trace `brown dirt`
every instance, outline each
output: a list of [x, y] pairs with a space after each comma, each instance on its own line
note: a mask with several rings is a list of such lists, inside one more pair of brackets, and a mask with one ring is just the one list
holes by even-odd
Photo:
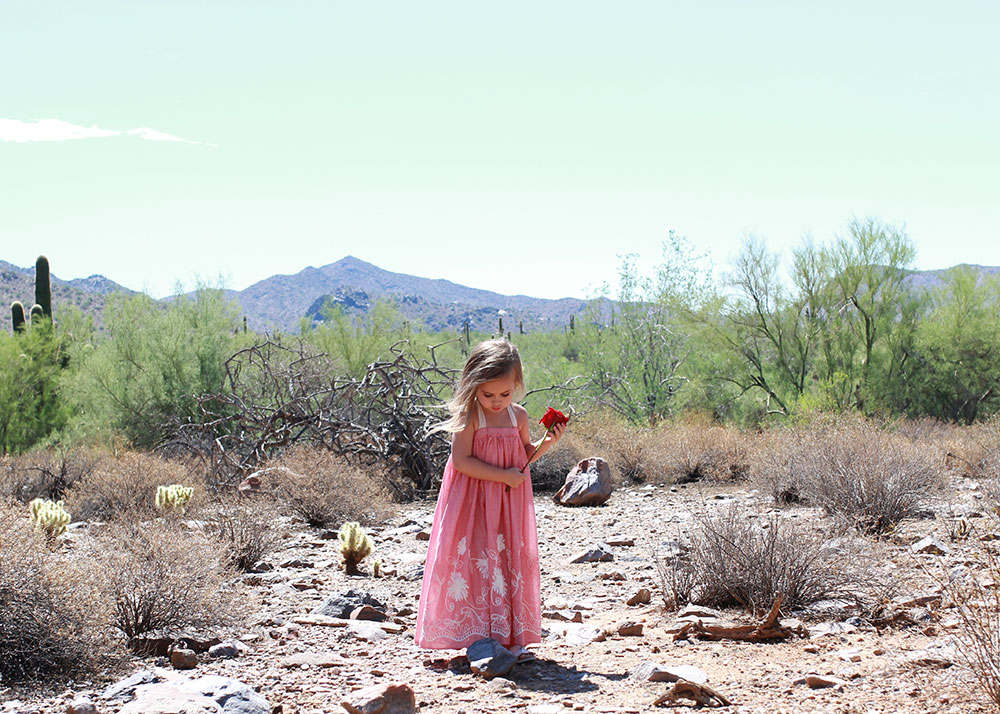
[[[538, 714], [553, 711], [613, 712], [686, 711], [687, 705], [653, 707], [652, 703], [672, 686], [666, 682], [640, 683], [628, 677], [629, 670], [646, 659], [668, 666], [693, 665], [706, 672], [710, 686], [734, 703], [727, 712], [823, 712], [853, 714], [993, 711], [961, 666], [910, 664], [911, 653], [948, 642], [951, 636], [938, 612], [922, 623], [883, 629], [863, 625], [854, 633], [771, 643], [673, 641], [674, 614], [665, 610], [653, 555], [660, 541], [675, 539], [691, 525], [692, 516], [736, 501], [763, 512], [770, 509], [769, 499], [743, 486], [691, 486], [621, 487], [604, 507], [576, 509], [557, 507], [545, 494], [536, 497], [542, 565], [542, 595], [547, 608], [582, 608], [583, 626], [613, 627], [629, 621], [644, 625], [641, 636], [612, 636], [602, 641], [574, 645], [561, 633], [565, 625], [549, 618], [542, 621], [549, 634], [537, 648], [537, 661], [517, 665], [510, 678], [516, 686], [486, 682], [458, 664], [451, 669], [432, 666], [459, 652], [431, 652], [415, 647], [413, 633], [420, 580], [403, 578], [421, 563], [427, 544], [403, 526], [428, 526], [433, 507], [431, 501], [412, 505], [405, 514], [373, 532], [377, 551], [361, 566], [370, 572], [373, 557], [381, 559], [385, 577], [347, 576], [338, 568], [337, 543], [301, 526], [283, 550], [269, 559], [276, 567], [270, 572], [243, 576], [238, 585], [251, 625], [239, 636], [249, 650], [238, 659], [205, 661], [190, 675], [219, 674], [252, 684], [285, 714], [343, 712], [339, 703], [350, 690], [388, 681], [404, 681], [415, 690], [420, 711], [450, 714], [519, 711]], [[965, 560], [963, 543], [949, 543], [945, 503], [930, 504], [939, 516], [906, 522], [886, 543], [886, 557], [894, 563], [900, 596], [927, 592], [933, 585], [920, 566], [941, 573]], [[294, 623], [330, 595], [348, 588], [367, 590], [387, 603], [395, 620], [403, 630], [376, 641], [364, 640], [350, 628]], [[569, 556], [599, 541], [634, 539], [634, 545], [614, 545], [615, 561], [567, 566]], [[12, 711], [65, 712], [67, 701], [88, 687], [82, 686], [43, 698], [18, 693], [24, 703]], [[951, 547], [949, 556], [910, 555], [909, 545], [923, 535], [935, 535]], [[954, 490], [953, 507], [967, 511], [976, 507], [979, 486], [966, 480]], [[845, 680], [842, 687], [815, 690], [794, 681], [812, 672]], [[822, 529], [829, 525], [814, 509], [792, 508], [781, 511], [783, 517], [803, 519]], [[626, 601], [642, 586], [651, 590], [653, 599], [649, 605], [627, 606]], [[986, 517], [968, 519], [981, 534], [997, 524]], [[729, 612], [731, 620], [747, 623], [754, 621], [743, 613]], [[152, 666], [155, 661], [136, 659], [135, 668]], [[115, 710], [97, 700], [105, 714]]]

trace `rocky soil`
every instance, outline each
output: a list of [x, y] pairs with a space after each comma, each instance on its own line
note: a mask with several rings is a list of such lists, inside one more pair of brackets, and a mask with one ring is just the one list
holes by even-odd
[[[238, 584], [249, 623], [239, 635], [234, 657], [199, 656], [193, 670], [174, 670], [166, 657], [133, 660], [135, 670], [153, 670], [181, 682], [217, 674], [249, 684], [280, 714], [343, 712], [341, 702], [361, 688], [398, 681], [410, 685], [420, 712], [596, 712], [685, 711], [695, 703], [684, 699], [661, 708], [653, 703], [673, 686], [667, 681], [647, 681], [650, 671], [684, 666], [687, 679], [702, 677], [730, 703], [727, 712], [823, 712], [853, 714], [991, 711], [967, 671], [954, 664], [954, 615], [940, 605], [939, 591], [926, 572], [944, 574], [967, 561], [967, 548], [996, 526], [994, 520], [976, 515], [983, 506], [977, 484], [963, 481], [949, 504], [930, 504], [935, 515], [905, 523], [885, 544], [880, 556], [888, 563], [900, 610], [908, 614], [895, 626], [878, 628], [847, 614], [793, 613], [807, 630], [783, 642], [753, 643], [675, 639], [679, 614], [666, 610], [654, 557], [690, 528], [699, 514], [739, 503], [761, 514], [771, 509], [769, 499], [743, 486], [643, 486], [618, 489], [604, 507], [570, 508], [555, 505], [546, 494], [536, 495], [546, 636], [536, 650], [536, 661], [517, 664], [508, 677], [487, 680], [472, 673], [461, 652], [430, 652], [416, 647], [412, 637], [433, 502], [415, 504], [373, 533], [377, 552], [363, 564], [369, 574], [351, 577], [340, 571], [337, 540], [302, 527], [281, 551], [269, 557], [270, 571], [242, 575]], [[121, 711], [123, 703], [104, 699], [107, 683], [80, 684], [59, 692], [0, 690], [0, 712], [65, 712], [73, 700], [85, 695], [104, 714]], [[332, 596], [350, 589], [367, 592], [383, 604], [390, 618], [384, 622], [344, 620], [312, 613]], [[956, 542], [948, 537], [955, 530], [948, 518], [958, 512], [974, 527], [971, 540]], [[724, 620], [752, 624], [754, 619], [741, 612], [697, 612], [687, 619]], [[571, 564], [573, 555], [605, 543], [612, 560]], [[830, 527], [815, 510], [789, 507], [779, 516]], [[913, 548], [925, 536], [936, 537], [939, 547]], [[370, 576], [373, 557], [381, 559], [382, 577]]]

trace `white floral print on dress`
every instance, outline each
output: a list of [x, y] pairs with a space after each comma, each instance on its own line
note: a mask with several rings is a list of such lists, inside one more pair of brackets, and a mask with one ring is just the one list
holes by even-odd
[[457, 546], [457, 552], [460, 556], [465, 554], [467, 549], [467, 537], [462, 537]]
[[506, 585], [502, 574], [499, 568], [495, 568], [492, 586], [492, 590], [501, 596], [506, 596]]
[[486, 578], [488, 574], [489, 565], [489, 561], [487, 557], [482, 557], [484, 558], [475, 559], [474, 562], [482, 577]]
[[458, 601], [466, 599], [468, 595], [468, 584], [462, 575], [457, 572], [452, 572], [451, 579], [448, 590], [448, 595], [454, 600]]
[[498, 533], [496, 538], [497, 544], [497, 551], [502, 553], [505, 549], [505, 542], [504, 537], [502, 533]]

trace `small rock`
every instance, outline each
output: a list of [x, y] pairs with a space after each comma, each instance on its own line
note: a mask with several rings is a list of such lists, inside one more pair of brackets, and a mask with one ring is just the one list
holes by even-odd
[[560, 610], [550, 610], [542, 612], [542, 617], [548, 619], [563, 621], [567, 622], [582, 623], [583, 619], [582, 612], [578, 610], [573, 610], [564, 609]]
[[842, 687], [846, 685], [845, 681], [835, 677], [810, 673], [805, 676], [805, 682], [810, 688], [815, 689], [838, 687]]
[[845, 649], [843, 650], [839, 650], [832, 653], [840, 659], [847, 662], [860, 662], [862, 658], [861, 651], [860, 649]]
[[632, 606], [643, 604], [649, 604], [651, 600], [651, 591], [645, 588], [641, 588], [631, 597], [626, 602], [627, 605]]
[[349, 661], [344, 659], [337, 655], [331, 653], [301, 652], [282, 658], [278, 663], [281, 667], [288, 668], [316, 668], [323, 669], [341, 666], [349, 664]]
[[566, 643], [572, 646], [583, 646], [595, 642], [605, 641], [606, 635], [601, 628], [583, 625], [568, 625], [564, 635]]
[[719, 610], [696, 605], [688, 605], [679, 611], [677, 615], [678, 619], [722, 619], [723, 615]]
[[513, 681], [499, 676], [492, 679], [486, 687], [487, 690], [493, 692], [510, 692], [514, 691], [518, 688], [516, 683]]
[[170, 661], [172, 666], [176, 669], [192, 669], [196, 667], [198, 663], [198, 658], [196, 654], [193, 650], [182, 648], [177, 648], [172, 651], [170, 655]]
[[325, 615], [332, 617], [348, 619], [355, 609], [363, 605], [368, 605], [384, 612], [386, 610], [386, 606], [367, 592], [350, 589], [343, 592], [332, 595], [321, 605], [312, 610], [313, 613]]
[[620, 571], [609, 571], [598, 575], [598, 578], [602, 580], [618, 581], [619, 582], [627, 580], [626, 575]]
[[643, 624], [630, 621], [626, 621], [617, 626], [617, 634], [620, 636], [642, 636], [643, 632]]
[[387, 620], [387, 614], [369, 605], [363, 605], [354, 609], [350, 614], [350, 619], [355, 620], [364, 620], [381, 622]]
[[431, 534], [429, 529], [423, 529], [418, 531], [415, 536], [416, 540], [421, 541], [429, 541]]
[[496, 640], [492, 638], [484, 638], [473, 643], [467, 648], [466, 653], [472, 670], [484, 677], [491, 678], [508, 674], [513, 668], [516, 662], [516, 656], [504, 647]]
[[846, 622], [824, 622], [808, 627], [809, 636], [813, 639], [825, 636], [847, 634], [857, 631], [856, 625]]
[[82, 696], [75, 699], [68, 705], [67, 714], [99, 714], [98, 710], [94, 702], [87, 697]]
[[222, 659], [235, 658], [239, 656], [240, 652], [238, 644], [235, 642], [224, 642], [211, 647], [208, 652], [211, 657], [218, 659]]
[[931, 536], [927, 536], [912, 545], [910, 550], [914, 553], [921, 554], [945, 555], [950, 553], [950, 548], [942, 542]]
[[629, 674], [630, 678], [640, 681], [648, 681], [652, 682], [659, 681], [673, 682], [682, 679], [700, 684], [708, 683], [708, 675], [703, 671], [691, 665], [679, 665], [668, 667], [648, 660], [642, 662], [631, 670]]
[[570, 564], [600, 562], [610, 561], [614, 559], [614, 555], [609, 546], [603, 543], [599, 543], [591, 547], [572, 556], [567, 562]]
[[341, 702], [341, 706], [351, 714], [414, 714], [416, 710], [416, 700], [414, 691], [410, 686], [404, 683], [389, 683], [365, 688], [351, 693]]

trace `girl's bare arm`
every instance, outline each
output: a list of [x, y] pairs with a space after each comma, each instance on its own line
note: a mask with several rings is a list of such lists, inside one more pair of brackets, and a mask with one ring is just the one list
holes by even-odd
[[451, 454], [454, 467], [459, 471], [473, 478], [503, 483], [511, 487], [517, 487], [526, 479], [525, 475], [520, 473], [516, 468], [505, 469], [485, 462], [472, 456], [473, 439], [475, 431], [474, 427], [470, 423], [462, 431], [454, 433], [453, 437]]

